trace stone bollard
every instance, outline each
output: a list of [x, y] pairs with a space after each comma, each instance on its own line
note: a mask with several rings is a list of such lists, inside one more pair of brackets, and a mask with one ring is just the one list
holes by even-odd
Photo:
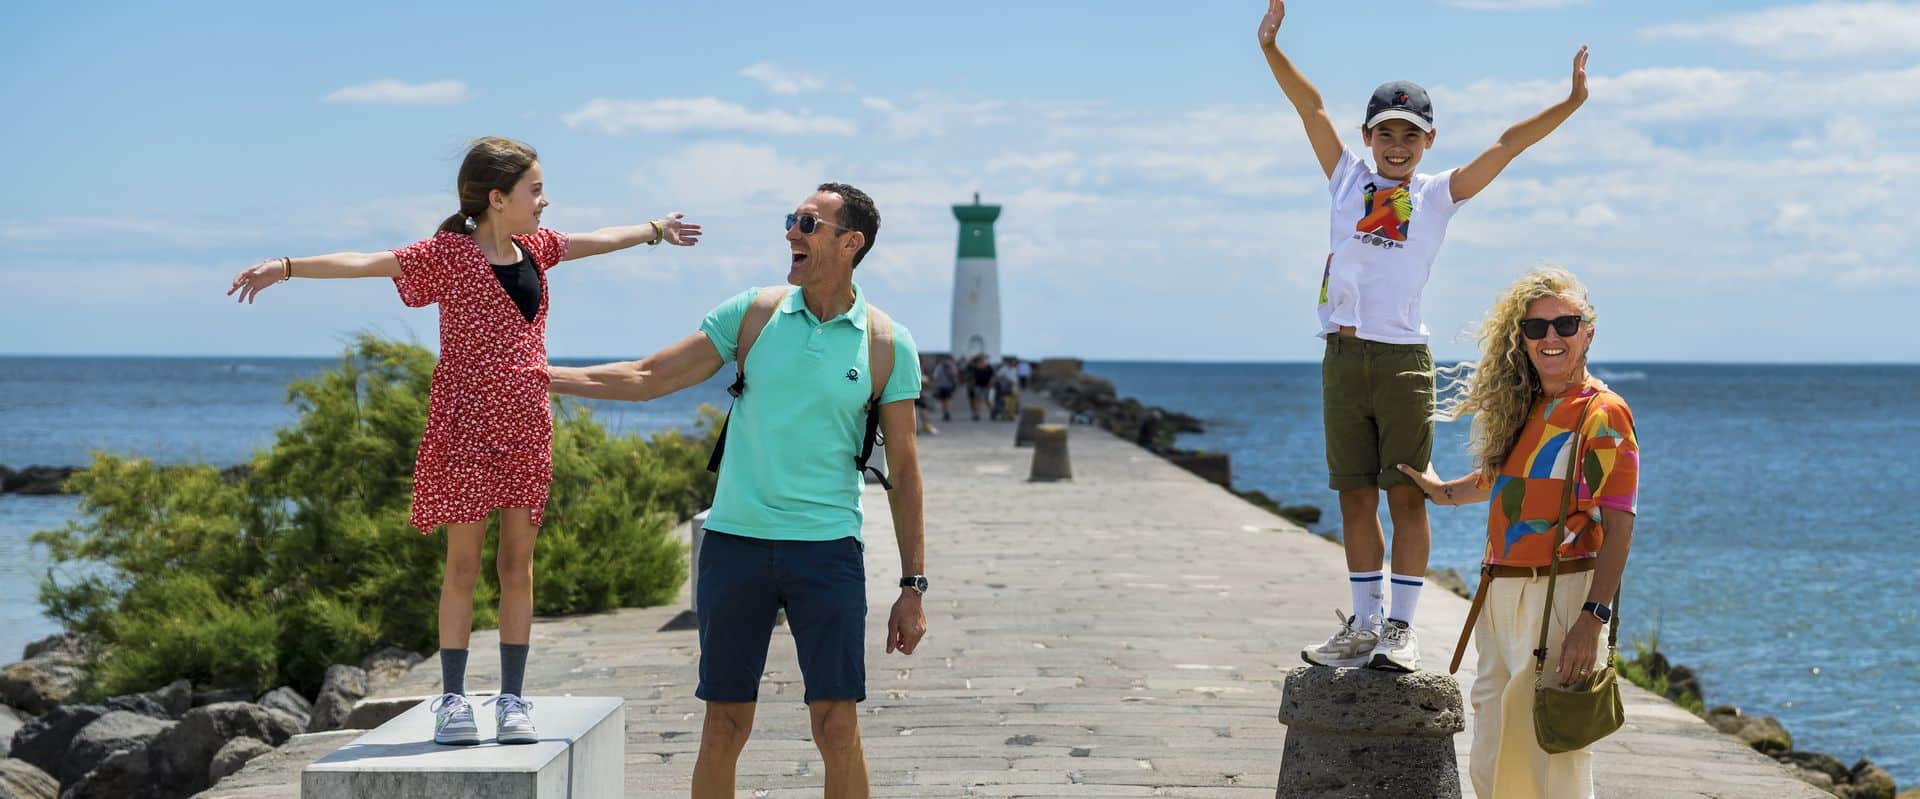
[[1035, 450], [1031, 469], [1030, 480], [1035, 481], [1067, 480], [1072, 478], [1068, 447], [1068, 429], [1065, 425], [1053, 424], [1040, 424], [1035, 429]]
[[1016, 436], [1015, 443], [1018, 448], [1032, 445], [1035, 439], [1036, 430], [1045, 420], [1045, 408], [1040, 406], [1028, 406], [1021, 409], [1016, 430]]
[[1462, 795], [1452, 737], [1465, 729], [1459, 684], [1448, 675], [1431, 672], [1401, 673], [1349, 668], [1299, 667], [1290, 672], [1284, 684], [1279, 720], [1287, 729], [1276, 799], [1336, 797], [1426, 797], [1454, 799]]

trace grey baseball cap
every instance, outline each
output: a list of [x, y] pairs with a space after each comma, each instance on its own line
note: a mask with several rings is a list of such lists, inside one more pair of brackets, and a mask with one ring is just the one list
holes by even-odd
[[1434, 127], [1432, 104], [1425, 89], [1409, 81], [1392, 81], [1381, 85], [1374, 90], [1367, 107], [1365, 127], [1369, 129], [1387, 120], [1400, 119], [1410, 122], [1424, 132], [1431, 132]]

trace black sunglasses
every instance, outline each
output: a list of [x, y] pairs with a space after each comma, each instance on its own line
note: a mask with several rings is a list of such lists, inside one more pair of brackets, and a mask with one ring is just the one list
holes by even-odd
[[1571, 337], [1577, 333], [1585, 319], [1578, 315], [1567, 315], [1551, 319], [1535, 318], [1522, 319], [1519, 324], [1522, 333], [1528, 340], [1539, 340], [1546, 337], [1549, 324], [1561, 337]]
[[788, 214], [785, 219], [785, 229], [790, 230], [797, 225], [803, 234], [811, 234], [815, 232], [818, 226], [823, 224], [844, 231], [849, 229], [834, 223], [825, 221], [812, 214]]

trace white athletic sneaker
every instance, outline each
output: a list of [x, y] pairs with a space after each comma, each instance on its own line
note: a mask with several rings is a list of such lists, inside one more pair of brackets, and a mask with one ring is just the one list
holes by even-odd
[[531, 715], [532, 703], [519, 696], [511, 694], [500, 694], [487, 702], [495, 705], [497, 735], [496, 739], [499, 744], [531, 744], [539, 741]]
[[1407, 672], [1417, 671], [1420, 666], [1417, 639], [1409, 624], [1388, 618], [1383, 626], [1378, 643], [1373, 652], [1369, 666], [1374, 669]]
[[430, 708], [435, 715], [435, 727], [433, 739], [435, 743], [447, 745], [474, 745], [481, 742], [471, 706], [464, 694], [446, 693], [434, 701]]
[[1316, 646], [1311, 646], [1301, 649], [1302, 659], [1309, 664], [1334, 667], [1357, 667], [1369, 664], [1379, 640], [1379, 636], [1356, 617], [1349, 617], [1336, 609], [1336, 616], [1341, 622], [1341, 628], [1324, 642]]

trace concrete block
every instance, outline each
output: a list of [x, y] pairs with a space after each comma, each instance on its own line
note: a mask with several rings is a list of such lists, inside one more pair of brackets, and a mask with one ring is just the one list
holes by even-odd
[[1429, 672], [1400, 673], [1348, 668], [1300, 667], [1290, 672], [1284, 684], [1279, 719], [1287, 728], [1276, 794], [1277, 799], [1336, 797], [1426, 797], [1456, 799], [1462, 795], [1453, 740], [1464, 728], [1465, 719], [1458, 684], [1448, 675]]
[[1070, 480], [1072, 476], [1068, 447], [1068, 429], [1065, 425], [1053, 424], [1037, 425], [1035, 436], [1035, 448], [1030, 477], [1032, 481]]
[[395, 799], [436, 799], [453, 796], [487, 799], [513, 797], [540, 799], [619, 797], [623, 794], [625, 747], [625, 701], [617, 697], [535, 697], [530, 697], [541, 741], [528, 745], [494, 744], [494, 713], [476, 701], [475, 716], [483, 742], [476, 746], [442, 746], [432, 742], [433, 717], [425, 701], [306, 767], [301, 774], [302, 799], [344, 799], [373, 796]]
[[1044, 406], [1029, 406], [1021, 408], [1018, 418], [1015, 443], [1019, 447], [1031, 446], [1034, 442], [1037, 429], [1045, 420], [1046, 413]]

